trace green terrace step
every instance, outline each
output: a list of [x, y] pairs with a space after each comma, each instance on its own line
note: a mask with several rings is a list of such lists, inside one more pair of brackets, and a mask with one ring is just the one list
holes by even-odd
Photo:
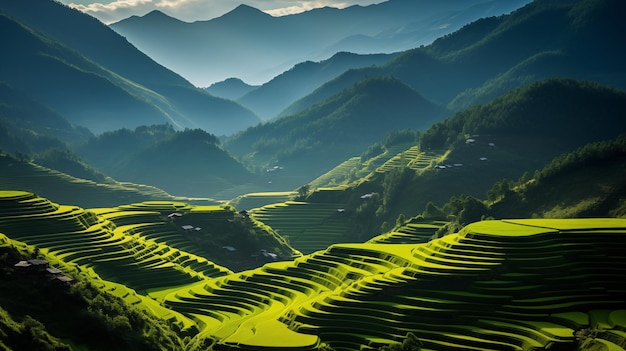
[[328, 172], [320, 176], [314, 180], [308, 183], [311, 189], [316, 189], [333, 185], [339, 185], [346, 184], [350, 179], [350, 173], [359, 168], [361, 163], [360, 157], [352, 157], [338, 165]]
[[235, 207], [239, 210], [244, 210], [256, 208], [259, 208], [266, 205], [285, 202], [290, 200], [293, 196], [297, 195], [297, 192], [257, 192], [253, 193], [249, 193], [238, 197], [230, 201], [229, 204]]
[[425, 152], [420, 151], [419, 146], [415, 145], [397, 154], [390, 158], [376, 169], [376, 173], [385, 173], [400, 167], [408, 167], [414, 170], [422, 170], [429, 167], [433, 162], [437, 162], [442, 159], [443, 154], [438, 152], [429, 151]]
[[[63, 260], [86, 268], [91, 267], [106, 279], [116, 280], [138, 290], [176, 285], [224, 275], [230, 271], [198, 256], [159, 242], [159, 232], [165, 236], [172, 235], [172, 227], [159, 212], [144, 210], [148, 208], [157, 210], [183, 207], [191, 212], [191, 206], [168, 202], [150, 202], [145, 204], [135, 204], [115, 209], [95, 209], [89, 212], [74, 206], [47, 206], [51, 211], [28, 215], [0, 215], [0, 229], [11, 237], [41, 248]], [[24, 203], [25, 198], [38, 209], [43, 201], [32, 201], [35, 197], [13, 192], [2, 198], [0, 202], [7, 203], [12, 201]], [[150, 234], [151, 238], [142, 237], [144, 231]]]
[[344, 241], [347, 230], [347, 221], [338, 210], [343, 206], [332, 203], [313, 203], [289, 201], [284, 203], [268, 205], [251, 210], [251, 218], [269, 226], [282, 236], [288, 237], [290, 245], [299, 251], [306, 254], [321, 250], [335, 243]]
[[[15, 215], [0, 215], [0, 232], [22, 236], [48, 246], [62, 257], [84, 264], [103, 277], [110, 277], [140, 291], [155, 289], [162, 292], [158, 300], [173, 312], [196, 321], [202, 335], [216, 340], [215, 350], [310, 349], [323, 342], [337, 350], [370, 350], [402, 340], [408, 332], [414, 333], [428, 350], [544, 350], [550, 347], [565, 349], [577, 343], [574, 333], [582, 328], [602, 329], [597, 339], [607, 347], [620, 344], [626, 335], [626, 290], [622, 285], [626, 277], [626, 220], [614, 219], [555, 220], [492, 220], [470, 224], [459, 232], [423, 243], [387, 243], [383, 240], [359, 244], [336, 244], [290, 261], [270, 263], [262, 267], [237, 273], [224, 270], [199, 256], [167, 245], [177, 241], [175, 224], [165, 216], [160, 206], [170, 211], [169, 204], [154, 203], [106, 210], [82, 211], [61, 207], [33, 221], [38, 226], [29, 234], [20, 231], [20, 218]], [[287, 203], [263, 207], [258, 216], [295, 233], [288, 218], [301, 220], [303, 234], [333, 208], [329, 204]], [[194, 212], [211, 214], [211, 208], [182, 209], [186, 217]], [[55, 228], [74, 227], [72, 231], [44, 231], [48, 222]], [[122, 219], [133, 218], [137, 223], [115, 224], [117, 211]], [[0, 201], [21, 201], [23, 196], [13, 193]], [[406, 226], [405, 234], [419, 233], [420, 227]], [[215, 207], [215, 221], [224, 214]]]
[[[79, 198], [74, 194], [90, 193], [90, 197], [81, 199], [83, 206], [89, 206], [96, 203], [101, 207], [104, 202], [108, 205], [117, 204], [122, 197], [131, 201], [140, 201], [158, 198], [165, 199], [173, 197], [163, 191], [152, 187], [123, 182], [107, 183], [97, 183], [93, 181], [76, 178], [61, 172], [31, 163], [16, 161], [6, 155], [0, 154], [0, 189], [18, 189], [27, 190], [49, 198], [66, 200]], [[3, 194], [0, 198], [6, 198]]]
[[[244, 274], [244, 278], [230, 284], [228, 289], [254, 292], [258, 297], [264, 289], [258, 286], [264, 282], [272, 282], [275, 287], [269, 295], [269, 301], [263, 300], [258, 303], [271, 305], [271, 299], [296, 306], [275, 317], [297, 333], [316, 335], [336, 349], [352, 349], [400, 341], [407, 331], [414, 332], [424, 344], [425, 349], [440, 350], [518, 350], [543, 349], [551, 343], [574, 343], [575, 320], [590, 310], [606, 310], [612, 313], [614, 307], [625, 305], [626, 290], [614, 282], [624, 280], [624, 258], [613, 254], [625, 248], [625, 244], [614, 235], [626, 235], [626, 221], [618, 221], [611, 224], [622, 229], [607, 234], [602, 221], [591, 220], [577, 223], [577, 227], [584, 227], [589, 237], [567, 232], [563, 225], [536, 220], [520, 223], [493, 221], [468, 226], [463, 232], [431, 241], [427, 244], [365, 244], [335, 245], [326, 250], [263, 270], [259, 269]], [[287, 288], [307, 278], [318, 285], [301, 288], [299, 296]], [[592, 323], [608, 325], [611, 313], [603, 313]], [[212, 291], [214, 300], [227, 293], [216, 286]], [[236, 338], [231, 336], [228, 344], [231, 349]], [[625, 321], [624, 315], [615, 314], [615, 319]], [[594, 237], [599, 245], [587, 245]], [[242, 322], [255, 316], [244, 316]], [[561, 272], [577, 272], [581, 274], [565, 274]], [[230, 315], [229, 325], [235, 322]], [[569, 259], [564, 261], [561, 252]], [[241, 347], [248, 349], [244, 342]]]

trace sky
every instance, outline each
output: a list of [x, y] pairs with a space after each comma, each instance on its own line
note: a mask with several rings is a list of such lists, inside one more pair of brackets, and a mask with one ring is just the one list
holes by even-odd
[[325, 6], [341, 8], [353, 5], [368, 5], [386, 1], [384, 0], [103, 0], [99, 2], [91, 0], [61, 0], [60, 2], [87, 13], [105, 23], [109, 24], [134, 15], [142, 16], [156, 9], [178, 19], [189, 22], [200, 20], [207, 20], [218, 17], [232, 10], [242, 3], [254, 7], [274, 16], [279, 16], [297, 13]]

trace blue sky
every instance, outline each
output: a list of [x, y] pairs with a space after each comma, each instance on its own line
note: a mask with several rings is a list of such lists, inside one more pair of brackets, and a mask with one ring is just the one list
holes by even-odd
[[88, 0], [61, 0], [60, 2], [87, 13], [108, 24], [135, 15], [141, 16], [153, 10], [157, 9], [173, 17], [190, 22], [198, 20], [206, 20], [218, 17], [231, 10], [243, 3], [266, 12], [274, 16], [278, 16], [306, 11], [315, 8], [327, 6], [341, 8], [352, 5], [368, 5], [386, 1], [384, 0], [102, 0], [98, 1]]

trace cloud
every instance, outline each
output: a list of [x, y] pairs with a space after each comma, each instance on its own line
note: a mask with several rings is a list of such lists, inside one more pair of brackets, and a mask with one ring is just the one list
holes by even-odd
[[159, 10], [171, 16], [184, 21], [208, 20], [222, 15], [230, 11], [243, 2], [274, 16], [280, 16], [298, 13], [325, 6], [341, 8], [356, 4], [365, 5], [381, 2], [382, 0], [263, 0], [142, 0], [116, 0], [108, 2], [91, 2], [87, 0], [60, 0], [71, 7], [91, 15], [108, 24], [135, 15], [141, 16], [153, 10]]
[[328, 7], [344, 8], [350, 5], [350, 3], [333, 1], [291, 1], [287, 3], [297, 3], [289, 6], [284, 6], [276, 8], [263, 10], [267, 13], [273, 16], [281, 16], [299, 13], [311, 10], [315, 8]]

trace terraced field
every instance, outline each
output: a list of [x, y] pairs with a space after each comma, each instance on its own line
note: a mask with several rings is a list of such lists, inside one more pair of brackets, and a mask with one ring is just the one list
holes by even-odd
[[[623, 350], [626, 343], [626, 239], [626, 219], [578, 219], [558, 220], [532, 219], [483, 221], [468, 225], [459, 232], [432, 240], [424, 241], [441, 223], [410, 222], [396, 231], [361, 244], [336, 244], [290, 261], [274, 262], [255, 269], [233, 273], [181, 248], [188, 245], [165, 214], [181, 212], [194, 225], [226, 222], [233, 213], [221, 206], [194, 206], [180, 202], [154, 201], [86, 211], [78, 207], [59, 205], [29, 193], [18, 191], [0, 191], [0, 233], [0, 245], [15, 240], [34, 245], [57, 260], [70, 263], [85, 274], [105, 278], [100, 287], [179, 325], [181, 329], [197, 329], [196, 339], [209, 338], [215, 341], [214, 350], [314, 350], [324, 343], [336, 350], [371, 350], [402, 341], [409, 332], [417, 335], [425, 350], [575, 350], [577, 332], [590, 329], [595, 335], [594, 343], [610, 350]], [[328, 205], [292, 202], [253, 214], [286, 230], [294, 220], [304, 226], [320, 225], [320, 219], [338, 211]]]
[[413, 143], [401, 143], [386, 148], [384, 152], [362, 162], [360, 157], [352, 157], [337, 166], [309, 183], [311, 188], [315, 189], [327, 187], [346, 186], [352, 181], [363, 178], [380, 169], [382, 165], [388, 162], [392, 159], [400, 159], [400, 154], [407, 152], [407, 149], [411, 150], [418, 147], [411, 144]]
[[289, 201], [291, 197], [297, 195], [297, 192], [258, 192], [256, 193], [251, 193], [240, 196], [235, 199], [230, 201], [229, 204], [237, 208], [238, 209], [243, 210], [261, 207], [269, 204], [280, 203], [287, 201]]
[[[0, 191], [0, 230], [12, 239], [18, 240], [34, 246], [68, 263], [74, 264], [83, 269], [92, 269], [104, 279], [120, 283], [138, 291], [176, 286], [230, 273], [228, 269], [216, 265], [204, 258], [183, 250], [189, 243], [180, 240], [181, 234], [156, 209], [167, 205], [176, 208], [176, 203], [158, 202], [141, 206], [127, 206], [122, 208], [85, 210], [75, 206], [58, 205], [31, 193], [15, 191]], [[178, 242], [168, 241], [173, 237], [178, 238]]]
[[[155, 187], [125, 182], [117, 182], [112, 180], [108, 183], [97, 183], [93, 181], [73, 177], [64, 173], [31, 163], [17, 161], [11, 157], [0, 153], [0, 189], [17, 189], [35, 193], [62, 203], [68, 203], [75, 204], [84, 208], [100, 206], [115, 206], [123, 203], [156, 200], [175, 200], [175, 197]], [[198, 202], [207, 203], [218, 203], [209, 199], [202, 199]], [[90, 196], [81, 196], [87, 192]]]
[[606, 344], [624, 344], [626, 327], [626, 289], [622, 283], [625, 277], [626, 219], [590, 219], [586, 220], [532, 220], [486, 221], [470, 225], [460, 232], [422, 244], [340, 244], [293, 261], [270, 264], [258, 269], [215, 279], [172, 293], [166, 300], [166, 305], [181, 312], [201, 316], [207, 325], [206, 333], [220, 340], [218, 350], [248, 350], [268, 348], [313, 349], [318, 342], [327, 343], [336, 350], [375, 350], [381, 346], [401, 341], [409, 331], [419, 337], [424, 350], [526, 350], [573, 349], [576, 343], [575, 332], [584, 328], [611, 330], [599, 337]]
[[397, 168], [405, 166], [417, 171], [422, 170], [430, 166], [434, 162], [438, 162], [443, 159], [443, 155], [439, 153], [430, 151], [426, 152], [420, 151], [419, 145], [415, 145], [397, 154], [389, 159], [383, 164], [376, 169], [376, 172], [381, 173], [385, 173]]
[[368, 243], [400, 244], [410, 244], [425, 243], [431, 240], [437, 231], [448, 222], [442, 221], [411, 221], [387, 233], [380, 235], [368, 240]]
[[288, 201], [287, 202], [268, 205], [251, 210], [251, 217], [271, 227], [283, 237], [288, 238], [290, 245], [299, 251], [306, 254], [325, 249], [331, 244], [344, 241], [347, 228], [347, 221], [343, 215], [341, 205], [329, 203], [315, 203]]

